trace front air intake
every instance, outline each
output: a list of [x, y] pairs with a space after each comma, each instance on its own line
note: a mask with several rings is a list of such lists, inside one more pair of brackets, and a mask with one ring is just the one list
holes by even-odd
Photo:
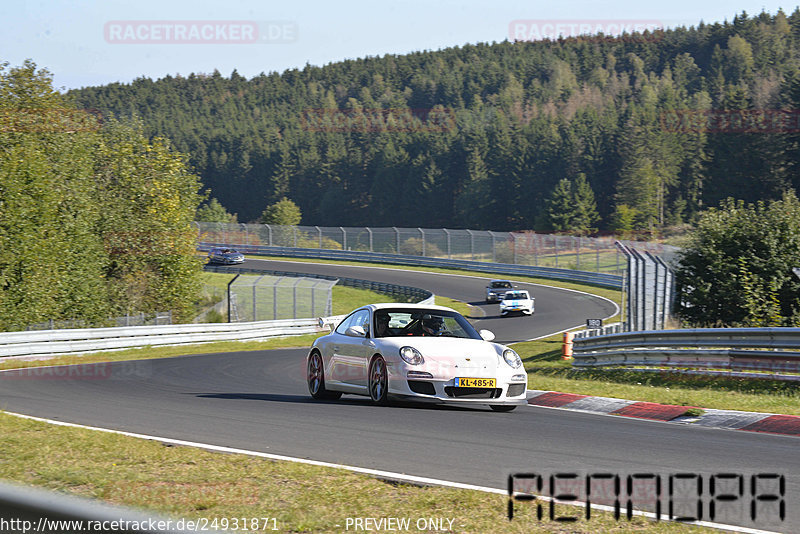
[[444, 389], [446, 394], [450, 397], [455, 398], [463, 398], [486, 399], [496, 398], [500, 397], [502, 393], [502, 389], [498, 388], [482, 388], [460, 387], [446, 386]]

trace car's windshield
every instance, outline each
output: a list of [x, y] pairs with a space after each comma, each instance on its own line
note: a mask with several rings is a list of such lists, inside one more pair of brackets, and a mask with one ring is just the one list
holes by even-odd
[[511, 288], [512, 286], [510, 282], [492, 282], [491, 284], [491, 288]]
[[374, 337], [429, 336], [453, 337], [471, 339], [482, 339], [478, 333], [466, 319], [458, 313], [438, 310], [418, 309], [376, 310], [374, 318], [375, 327]]
[[528, 299], [529, 297], [527, 292], [522, 291], [520, 292], [508, 292], [503, 296], [504, 300], [515, 300]]

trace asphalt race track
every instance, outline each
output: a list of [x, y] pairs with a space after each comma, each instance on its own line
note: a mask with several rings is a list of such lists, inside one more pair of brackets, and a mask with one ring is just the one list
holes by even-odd
[[[668, 476], [689, 473], [703, 477], [703, 520], [709, 520], [710, 478], [720, 474], [744, 475], [744, 494], [734, 501], [718, 503], [715, 521], [783, 532], [800, 532], [800, 439], [793, 437], [704, 428], [525, 406], [505, 415], [481, 408], [405, 405], [384, 408], [372, 406], [366, 398], [347, 396], [336, 402], [314, 402], [306, 391], [303, 349], [204, 355], [112, 364], [98, 377], [10, 376], [0, 380], [0, 409], [106, 428], [344, 464], [505, 489], [510, 473], [536, 473], [540, 475], [614, 473], [624, 477], [630, 474], [661, 474], [663, 513], [668, 514]], [[614, 309], [611, 304], [584, 295], [532, 286], [537, 306], [535, 317], [502, 318], [490, 317], [475, 322], [479, 328], [492, 328], [500, 339], [529, 339], [582, 323], [588, 317], [605, 317]], [[258, 262], [263, 268], [313, 272], [320, 268], [332, 274], [418, 286], [461, 300], [481, 301], [485, 282], [480, 279], [361, 268]], [[778, 521], [777, 502], [759, 502], [759, 522], [750, 522], [750, 474], [785, 474], [785, 522]], [[698, 497], [691, 486], [674, 491], [675, 512], [690, 516]], [[344, 504], [341, 518], [331, 518], [332, 525], [349, 516]], [[481, 307], [488, 314], [496, 314], [496, 305]], [[505, 509], [498, 509], [498, 522], [504, 518]]]
[[541, 285], [519, 283], [518, 288], [529, 290], [535, 301], [536, 311], [532, 317], [500, 317], [498, 304], [485, 304], [485, 288], [491, 276], [478, 274], [474, 276], [455, 276], [399, 269], [317, 264], [297, 262], [247, 260], [243, 266], [248, 268], [319, 274], [362, 279], [422, 288], [429, 290], [436, 294], [467, 302], [479, 308], [483, 318], [472, 320], [473, 325], [479, 329], [489, 329], [495, 333], [497, 342], [505, 343], [527, 340], [565, 330], [583, 324], [590, 318], [605, 318], [616, 313], [616, 306], [611, 302], [589, 295]]

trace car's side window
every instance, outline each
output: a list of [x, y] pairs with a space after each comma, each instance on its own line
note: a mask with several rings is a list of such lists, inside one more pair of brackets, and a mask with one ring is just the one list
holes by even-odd
[[354, 326], [360, 326], [364, 327], [365, 331], [369, 331], [368, 325], [369, 321], [369, 312], [366, 310], [362, 310], [355, 312], [342, 321], [335, 331], [340, 334], [344, 335], [349, 327]]
[[355, 315], [353, 323], [349, 326], [361, 326], [365, 332], [370, 333], [369, 322], [369, 312], [366, 310], [362, 310]]
[[355, 313], [345, 318], [338, 326], [335, 331], [340, 334], [345, 334], [346, 331], [352, 323], [355, 317]]

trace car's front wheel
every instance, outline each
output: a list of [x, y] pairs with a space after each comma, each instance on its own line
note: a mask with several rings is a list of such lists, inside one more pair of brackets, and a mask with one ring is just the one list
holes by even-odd
[[385, 361], [381, 356], [377, 356], [373, 360], [370, 366], [369, 373], [369, 393], [373, 403], [380, 405], [384, 405], [388, 404], [388, 375]]
[[340, 398], [342, 394], [341, 392], [335, 392], [326, 390], [324, 382], [324, 371], [323, 362], [320, 352], [314, 351], [308, 359], [307, 374], [308, 388], [311, 395], [314, 399], [321, 400], [334, 400]]
[[517, 406], [515, 405], [490, 405], [490, 407], [493, 411], [500, 412], [509, 412], [514, 410]]

